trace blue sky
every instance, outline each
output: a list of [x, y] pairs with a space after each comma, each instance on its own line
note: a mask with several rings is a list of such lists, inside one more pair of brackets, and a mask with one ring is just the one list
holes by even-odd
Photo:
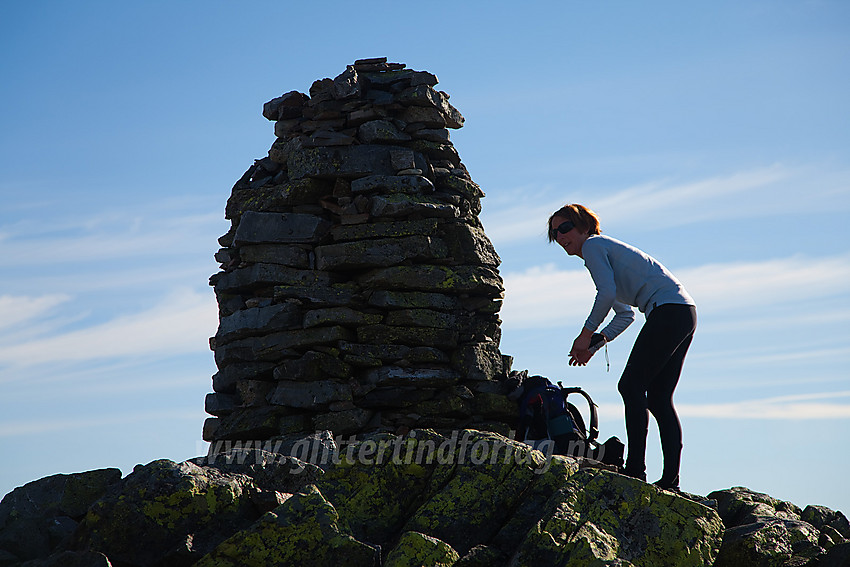
[[[610, 345], [611, 372], [598, 355], [587, 368], [568, 368], [566, 354], [593, 302], [593, 285], [583, 265], [544, 240], [547, 215], [566, 202], [583, 202], [601, 215], [603, 232], [646, 250], [678, 275], [698, 303], [699, 326], [676, 397], [684, 428], [683, 489], [702, 493], [741, 484], [803, 506], [818, 503], [850, 512], [846, 475], [850, 426], [850, 124], [850, 6], [843, 1], [662, 2], [501, 2], [361, 3], [203, 2], [6, 2], [0, 20], [0, 440], [7, 451], [0, 465], [0, 494], [42, 476], [115, 466], [125, 471], [157, 458], [184, 460], [205, 451], [200, 436], [214, 362], [207, 341], [218, 325], [214, 297], [206, 279], [216, 271], [217, 238], [228, 229], [222, 213], [232, 185], [273, 143], [273, 126], [261, 116], [262, 103], [292, 89], [306, 92], [315, 79], [335, 76], [356, 59], [381, 56], [436, 75], [467, 123], [451, 137], [470, 173], [486, 192], [482, 220], [504, 263], [503, 352], [514, 355], [516, 367], [586, 388], [601, 405], [602, 435], [625, 435], [616, 383], [642, 319]], [[657, 434], [650, 431], [649, 475], [661, 473]]]

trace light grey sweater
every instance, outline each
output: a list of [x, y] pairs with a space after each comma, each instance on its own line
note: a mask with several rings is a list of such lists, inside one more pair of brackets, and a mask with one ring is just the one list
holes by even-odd
[[604, 235], [593, 235], [585, 241], [581, 250], [585, 265], [589, 271], [597, 290], [593, 307], [584, 327], [595, 332], [613, 307], [615, 314], [614, 318], [601, 332], [608, 340], [612, 340], [630, 325], [634, 319], [632, 307], [636, 307], [648, 317], [654, 307], [665, 304], [676, 304], [695, 305], [694, 301], [674, 275], [659, 262], [638, 249], [615, 239]]

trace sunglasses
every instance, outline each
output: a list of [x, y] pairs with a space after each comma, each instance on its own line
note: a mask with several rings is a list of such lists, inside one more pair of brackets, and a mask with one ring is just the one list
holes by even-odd
[[555, 240], [557, 236], [557, 233], [565, 234], [571, 230], [575, 227], [574, 223], [570, 221], [565, 221], [555, 228], [550, 228], [550, 239]]

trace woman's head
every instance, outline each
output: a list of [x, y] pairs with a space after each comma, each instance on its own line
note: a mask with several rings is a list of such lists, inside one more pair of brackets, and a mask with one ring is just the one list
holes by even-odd
[[[601, 233], [599, 218], [593, 211], [582, 205], [576, 204], [569, 204], [559, 209], [549, 217], [547, 230], [549, 242], [556, 241], [559, 227], [566, 221], [569, 221], [579, 233], [583, 233], [591, 236], [596, 235]], [[553, 223], [557, 219], [557, 224]]]

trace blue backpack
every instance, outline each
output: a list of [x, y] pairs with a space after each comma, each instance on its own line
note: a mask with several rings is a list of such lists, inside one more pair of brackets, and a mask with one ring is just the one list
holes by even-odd
[[[524, 380], [511, 397], [517, 401], [519, 416], [516, 439], [524, 442], [549, 439], [555, 442], [555, 454], [589, 458], [622, 467], [624, 446], [618, 438], [612, 437], [602, 445], [596, 440], [599, 434], [597, 407], [587, 392], [578, 387], [563, 387], [559, 381], [557, 386], [542, 376], [531, 376]], [[580, 412], [577, 407], [568, 401], [569, 394], [581, 394], [588, 403], [590, 414], [590, 427], [587, 428]]]

